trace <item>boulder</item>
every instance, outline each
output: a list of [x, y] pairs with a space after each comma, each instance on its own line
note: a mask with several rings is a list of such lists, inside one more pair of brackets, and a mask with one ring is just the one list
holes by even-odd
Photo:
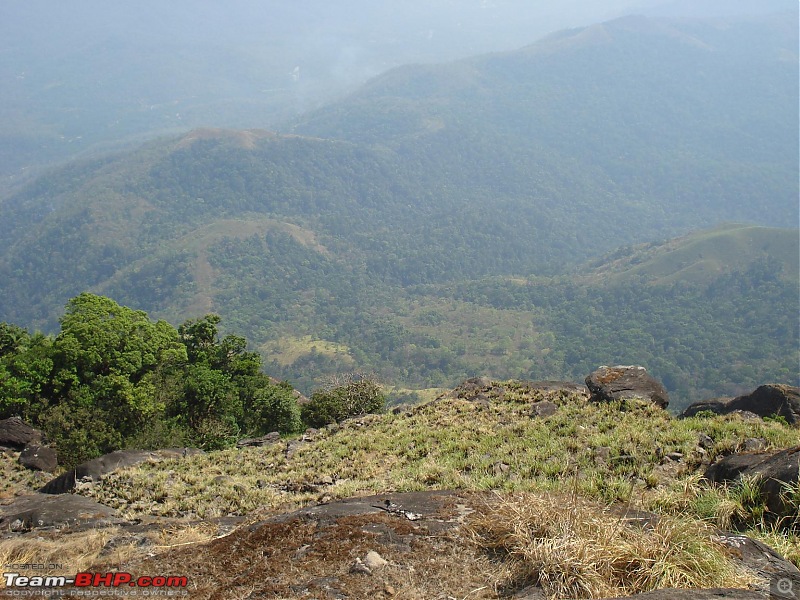
[[733, 454], [725, 457], [711, 465], [706, 470], [704, 476], [706, 479], [714, 483], [720, 483], [734, 481], [743, 473], [747, 472], [765, 460], [767, 454], [751, 454]]
[[710, 412], [716, 414], [724, 414], [724, 408], [729, 402], [733, 400], [733, 397], [718, 397], [693, 403], [683, 411], [680, 415], [681, 418], [690, 417], [702, 412]]
[[708, 411], [718, 414], [726, 414], [738, 411], [755, 414], [761, 417], [776, 416], [784, 417], [789, 424], [796, 426], [800, 425], [800, 388], [793, 386], [778, 384], [767, 384], [759, 387], [751, 393], [733, 398], [720, 398], [693, 403], [681, 413], [681, 417], [691, 417], [702, 411]]
[[43, 433], [39, 430], [29, 425], [18, 417], [12, 417], [0, 421], [0, 446], [4, 446], [21, 450], [30, 443], [41, 444], [46, 441]]
[[646, 368], [639, 366], [603, 366], [587, 376], [585, 382], [591, 395], [590, 400], [597, 402], [605, 402], [622, 399], [637, 398], [648, 400], [662, 408], [666, 408], [669, 402], [668, 393], [662, 384], [647, 373]]
[[86, 462], [52, 480], [38, 491], [45, 494], [64, 494], [74, 489], [77, 482], [86, 481], [99, 481], [105, 476], [123, 468], [135, 465], [147, 461], [158, 461], [185, 457], [202, 451], [196, 449], [182, 448], [173, 448], [150, 451], [138, 450], [124, 450], [116, 451]]
[[761, 488], [765, 495], [768, 509], [773, 513], [780, 516], [789, 516], [795, 511], [797, 507], [787, 506], [781, 497], [786, 485], [797, 485], [800, 480], [800, 445], [775, 453], [764, 453], [736, 454], [725, 457], [707, 468], [704, 475], [710, 482], [721, 483], [735, 481], [743, 477], [757, 477], [761, 483]]
[[55, 450], [49, 447], [33, 443], [26, 446], [20, 454], [18, 461], [21, 465], [29, 469], [51, 473], [55, 472], [58, 466], [57, 455]]
[[38, 493], [18, 498], [11, 505], [3, 506], [0, 516], [0, 530], [7, 530], [18, 532], [39, 528], [56, 528], [67, 527], [92, 528], [116, 525], [124, 523], [113, 509], [83, 496], [72, 494], [55, 496]]

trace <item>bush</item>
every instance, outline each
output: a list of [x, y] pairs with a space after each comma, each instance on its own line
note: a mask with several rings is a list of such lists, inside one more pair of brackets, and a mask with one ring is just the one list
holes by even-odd
[[193, 435], [193, 441], [196, 446], [207, 451], [220, 450], [234, 446], [239, 437], [240, 431], [233, 417], [227, 416], [225, 417], [210, 417], [202, 421], [194, 428]]
[[114, 426], [106, 412], [95, 407], [73, 406], [62, 404], [50, 408], [39, 417], [38, 424], [56, 450], [60, 467], [72, 468], [88, 460], [98, 457], [123, 446], [123, 437]]
[[374, 379], [360, 375], [347, 375], [336, 379], [328, 387], [315, 391], [312, 395], [310, 401], [301, 408], [301, 415], [305, 424], [310, 427], [320, 427], [349, 418], [371, 413], [381, 412], [385, 408], [386, 398], [381, 389]]
[[283, 433], [295, 433], [301, 431], [303, 426], [300, 413], [300, 408], [294, 396], [292, 386], [286, 383], [275, 385], [269, 385], [254, 392], [245, 407], [245, 413], [243, 418], [245, 425], [244, 430], [248, 435], [257, 436], [276, 431]]

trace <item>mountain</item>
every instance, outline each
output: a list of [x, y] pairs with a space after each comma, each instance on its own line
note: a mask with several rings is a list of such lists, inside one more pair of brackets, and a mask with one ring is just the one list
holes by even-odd
[[[504, 196], [525, 197], [539, 214], [571, 209], [554, 203], [568, 204], [593, 224], [613, 213], [631, 230], [650, 238], [728, 220], [778, 225], [797, 222], [797, 31], [785, 14], [768, 18], [740, 20], [665, 20], [631, 17], [576, 30], [561, 32], [516, 52], [488, 55], [440, 66], [398, 68], [374, 80], [353, 96], [303, 117], [293, 130], [298, 133], [385, 145], [403, 154], [417, 153], [422, 146], [441, 173], [453, 174], [477, 189], [491, 189], [499, 205]], [[591, 179], [591, 187], [565, 197], [553, 192], [563, 180], [574, 181], [576, 172]], [[604, 236], [620, 236], [614, 223], [600, 222]], [[659, 210], [657, 223], [650, 219]]]
[[[555, 35], [518, 51], [483, 56], [444, 65], [403, 67], [373, 80], [353, 96], [301, 118], [292, 133], [204, 128], [112, 155], [70, 163], [0, 199], [0, 320], [52, 330], [66, 300], [87, 289], [176, 322], [211, 310], [222, 314], [223, 324], [257, 342], [277, 373], [299, 381], [306, 390], [321, 373], [362, 366], [377, 369], [384, 378], [417, 386], [443, 385], [484, 368], [499, 376], [574, 376], [618, 356], [630, 362], [650, 361], [666, 373], [698, 346], [689, 326], [719, 333], [737, 347], [698, 350], [667, 386], [686, 395], [715, 390], [795, 377], [787, 364], [796, 345], [796, 281], [790, 277], [792, 243], [752, 245], [743, 232], [707, 233], [669, 259], [658, 251], [652, 277], [632, 263], [605, 264], [589, 275], [579, 266], [622, 246], [669, 238], [732, 220], [773, 227], [798, 222], [796, 140], [797, 32], [778, 17], [714, 20], [671, 20], [631, 17]], [[625, 299], [638, 327], [616, 321], [615, 300], [602, 302], [591, 291], [608, 272], [622, 283], [605, 296]], [[770, 325], [781, 330], [773, 350], [756, 350], [756, 341]], [[751, 330], [736, 331], [729, 311], [750, 310]], [[753, 359], [765, 369], [763, 376], [724, 367]], [[579, 322], [601, 311], [610, 316], [601, 327]], [[690, 366], [709, 367], [699, 382], [688, 381]], [[666, 325], [644, 336], [647, 322], [673, 324], [681, 339]], [[674, 286], [666, 296], [655, 283]], [[635, 250], [642, 264], [652, 258]]]
[[642, 0], [612, 0], [600, 6], [588, 0], [566, 0], [557, 12], [520, 0], [454, 3], [443, 0], [408, 0], [401, 6], [356, 0], [332, 3], [315, 0], [287, 3], [231, 0], [223, 6], [208, 0], [139, 1], [133, 4], [88, 0], [70, 6], [38, 0], [22, 3], [6, 2], [0, 8], [0, 79], [3, 87], [0, 120], [0, 185], [18, 183], [43, 165], [132, 145], [164, 133], [179, 134], [197, 127], [271, 127], [351, 91], [371, 77], [401, 64], [450, 60], [484, 52], [514, 48], [557, 29], [608, 18], [623, 8], [645, 4]]

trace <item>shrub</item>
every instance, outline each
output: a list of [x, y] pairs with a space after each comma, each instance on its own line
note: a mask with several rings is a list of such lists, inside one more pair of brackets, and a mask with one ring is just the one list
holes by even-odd
[[303, 424], [300, 414], [300, 408], [294, 396], [292, 387], [287, 382], [276, 385], [269, 385], [254, 392], [245, 407], [245, 413], [243, 418], [245, 425], [244, 429], [247, 434], [253, 436], [263, 435], [275, 431], [282, 433], [295, 433], [301, 431]]
[[309, 402], [302, 407], [301, 416], [306, 425], [312, 427], [320, 427], [349, 418], [371, 413], [381, 412], [385, 408], [386, 398], [377, 382], [370, 377], [357, 374], [338, 377], [328, 386], [313, 393]]

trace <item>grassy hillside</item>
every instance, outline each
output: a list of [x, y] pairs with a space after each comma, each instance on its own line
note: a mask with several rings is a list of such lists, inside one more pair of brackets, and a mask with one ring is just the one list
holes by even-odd
[[[768, 542], [798, 564], [800, 553], [795, 533], [771, 528], [743, 487], [711, 487], [699, 479], [704, 463], [741, 448], [748, 438], [764, 438], [768, 449], [786, 448], [796, 442], [796, 431], [781, 423], [742, 419], [735, 415], [675, 420], [664, 411], [636, 400], [595, 405], [578, 393], [538, 391], [519, 381], [494, 381], [487, 392], [457, 390], [430, 403], [385, 414], [367, 416], [261, 448], [221, 451], [126, 469], [79, 491], [119, 509], [125, 517], [160, 524], [152, 530], [116, 531], [113, 556], [99, 554], [105, 542], [90, 538], [75, 561], [81, 566], [115, 561], [134, 570], [182, 571], [198, 586], [218, 584], [227, 576], [197, 558], [216, 552], [222, 561], [235, 548], [237, 558], [249, 550], [235, 535], [206, 544], [224, 524], [243, 516], [252, 526], [239, 533], [263, 526], [265, 518], [300, 507], [329, 504], [340, 498], [425, 490], [458, 490], [465, 536], [457, 538], [459, 562], [475, 560], [473, 572], [490, 573], [498, 588], [526, 585], [524, 578], [515, 579], [516, 568], [553, 573], [544, 583], [553, 598], [575, 597], [566, 588], [557, 592], [559, 585], [611, 586], [604, 595], [663, 587], [674, 576], [682, 587], [743, 586], [755, 582], [753, 574], [738, 568], [711, 538], [712, 526], [738, 530]], [[637, 573], [653, 575], [629, 579], [630, 573], [615, 580], [597, 576], [599, 556], [620, 556], [619, 534], [630, 544], [639, 539], [632, 561], [647, 556], [652, 560]], [[403, 594], [435, 584], [440, 566], [432, 561], [415, 576], [395, 583]], [[638, 509], [659, 514], [658, 534], [648, 539], [649, 528], [627, 528], [620, 515], [637, 514]], [[40, 552], [44, 556], [51, 542], [40, 537], [24, 542], [11, 541], [0, 543], [0, 553]], [[302, 575], [300, 562], [290, 561], [292, 573], [276, 572], [268, 580], [271, 585], [296, 583]], [[555, 403], [558, 412], [544, 419], [533, 415], [532, 403], [545, 400]], [[520, 552], [496, 553], [488, 564], [477, 557], [518, 539]], [[555, 540], [568, 545], [568, 557], [546, 548]], [[698, 447], [699, 435], [710, 436], [714, 446]], [[566, 514], [570, 516], [568, 531], [556, 526]], [[408, 556], [429, 556], [420, 544]], [[453, 538], [436, 529], [440, 545]], [[532, 540], [521, 535], [524, 531], [542, 532]], [[338, 552], [347, 544], [349, 537], [336, 540]], [[542, 544], [538, 562], [529, 553]], [[491, 586], [483, 597], [497, 597]], [[372, 529], [369, 544], [379, 543]], [[174, 537], [164, 540], [164, 528]]]
[[643, 279], [652, 285], [666, 286], [679, 281], [708, 285], [723, 274], [749, 268], [755, 260], [779, 257], [781, 262], [778, 275], [788, 281], [800, 281], [800, 255], [798, 251], [798, 236], [796, 230], [729, 224], [710, 230], [697, 232], [665, 242], [622, 248], [607, 256], [589, 263], [587, 275], [590, 281], [603, 282], [607, 285], [619, 283], [635, 278]]

